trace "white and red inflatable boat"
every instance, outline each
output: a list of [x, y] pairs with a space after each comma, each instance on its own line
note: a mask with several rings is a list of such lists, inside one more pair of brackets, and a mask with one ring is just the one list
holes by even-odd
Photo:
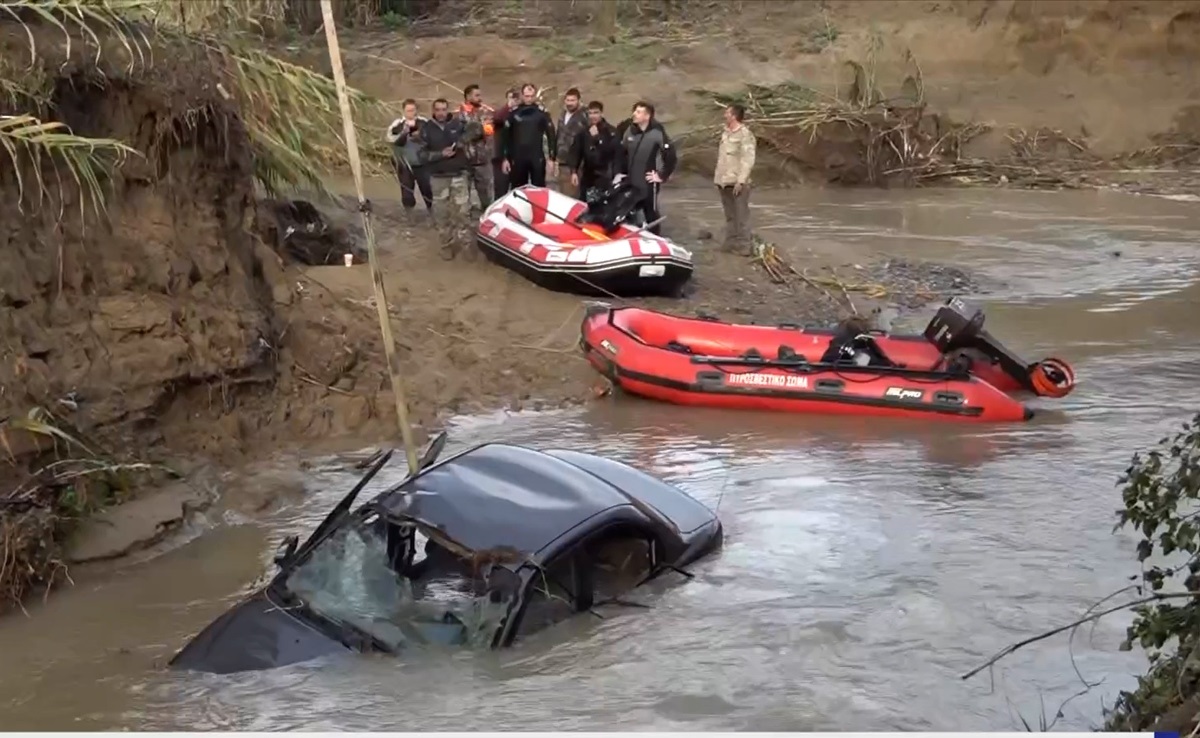
[[693, 253], [663, 237], [623, 224], [606, 234], [600, 226], [579, 222], [588, 209], [587, 204], [550, 189], [526, 185], [513, 190], [490, 206], [481, 217], [477, 230], [477, 244], [489, 260], [521, 274], [536, 284], [551, 290], [591, 296], [677, 296], [693, 274]]

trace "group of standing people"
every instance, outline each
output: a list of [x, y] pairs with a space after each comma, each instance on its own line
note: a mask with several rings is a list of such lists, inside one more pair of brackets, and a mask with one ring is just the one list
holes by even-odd
[[[455, 230], [464, 226], [473, 204], [481, 211], [512, 189], [525, 185], [546, 186], [548, 180], [557, 190], [582, 200], [624, 180], [633, 190], [647, 230], [659, 234], [662, 217], [658, 202], [660, 187], [672, 176], [677, 164], [677, 153], [664, 127], [655, 118], [655, 107], [646, 101], [633, 104], [629, 117], [614, 127], [607, 121], [603, 104], [594, 100], [583, 107], [581, 92], [573, 87], [564, 93], [562, 116], [557, 120], [538, 100], [538, 89], [529, 83], [507, 91], [505, 105], [498, 110], [484, 104], [479, 84], [468, 85], [463, 91], [463, 102], [453, 113], [446, 98], [433, 101], [430, 119], [418, 114], [415, 100], [404, 100], [402, 116], [391, 123], [386, 138], [394, 147], [394, 159], [405, 211], [414, 211], [419, 193], [429, 214], [445, 232], [443, 256], [453, 259], [459, 239]], [[733, 104], [727, 108], [714, 181], [719, 190], [726, 218], [726, 247], [747, 253], [751, 249], [749, 221], [750, 174], [755, 160], [755, 138], [743, 122], [745, 109]]]

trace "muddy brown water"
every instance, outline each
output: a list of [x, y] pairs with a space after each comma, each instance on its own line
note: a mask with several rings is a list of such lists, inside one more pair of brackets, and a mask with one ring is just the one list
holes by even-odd
[[[1065, 705], [1058, 728], [1090, 729], [1145, 664], [1140, 654], [1117, 651], [1128, 617], [1115, 616], [1069, 641], [1064, 635], [1018, 652], [970, 682], [958, 676], [1012, 642], [1072, 620], [1136, 571], [1130, 536], [1110, 532], [1120, 497], [1113, 483], [1133, 450], [1153, 441], [1195, 408], [1200, 365], [1199, 213], [1191, 203], [1105, 193], [1052, 194], [991, 191], [833, 192], [758, 194], [758, 223], [773, 240], [832, 239], [844, 245], [849, 260], [868, 249], [958, 264], [998, 282], [984, 302], [992, 332], [1025, 354], [1067, 356], [1082, 378], [1078, 390], [1025, 425], [975, 427], [687, 410], [624, 399], [578, 411], [465, 418], [452, 429], [454, 447], [489, 439], [602, 451], [662, 475], [719, 510], [728, 532], [724, 551], [694, 567], [695, 581], [638, 596], [653, 608], [562, 624], [504, 653], [415, 652], [398, 659], [357, 657], [225, 677], [164, 672], [159, 666], [187, 637], [236, 600], [265, 569], [275, 542], [286, 533], [308, 531], [353, 480], [333, 466], [303, 471], [308, 498], [256, 519], [213, 514], [190, 542], [149, 561], [94, 576], [0, 623], [0, 724], [9, 729], [597, 729], [1021, 729], [1019, 714], [1035, 726], [1088, 681], [1104, 683]], [[674, 205], [705, 221], [719, 216], [704, 189], [676, 196]], [[298, 475], [295, 458], [265, 464], [268, 474]], [[382, 476], [400, 476], [402, 461]]]

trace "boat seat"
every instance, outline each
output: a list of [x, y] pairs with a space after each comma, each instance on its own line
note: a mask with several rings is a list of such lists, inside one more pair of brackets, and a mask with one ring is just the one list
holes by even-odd
[[782, 361], [789, 361], [799, 363], [806, 362], [805, 357], [800, 354], [791, 346], [785, 344], [779, 346], [777, 352], [777, 360]]

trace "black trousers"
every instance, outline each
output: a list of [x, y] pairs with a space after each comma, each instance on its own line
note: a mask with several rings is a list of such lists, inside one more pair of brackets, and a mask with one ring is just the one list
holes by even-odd
[[505, 174], [502, 167], [502, 161], [495, 161], [493, 164], [493, 182], [494, 200], [497, 200], [504, 196], [510, 190], [509, 181], [509, 175]]
[[595, 188], [602, 191], [607, 189], [611, 185], [612, 175], [605, 171], [594, 171], [584, 167], [580, 170], [579, 193], [580, 199], [586, 198], [587, 193], [590, 189]]
[[646, 229], [650, 232], [656, 235], [661, 235], [661, 224], [655, 222], [662, 218], [659, 208], [658, 199], [660, 184], [650, 184], [649, 187], [638, 204], [638, 208], [642, 213], [646, 224], [654, 223], [654, 225]]
[[402, 161], [395, 161], [397, 175], [401, 188], [402, 206], [407, 210], [416, 207], [416, 191], [419, 190], [426, 208], [431, 208], [433, 200], [431, 182], [428, 174], [422, 167], [411, 168]]
[[512, 161], [509, 177], [509, 188], [513, 189], [528, 184], [540, 187], [546, 187], [546, 161], [542, 159], [530, 160], [517, 159]]

